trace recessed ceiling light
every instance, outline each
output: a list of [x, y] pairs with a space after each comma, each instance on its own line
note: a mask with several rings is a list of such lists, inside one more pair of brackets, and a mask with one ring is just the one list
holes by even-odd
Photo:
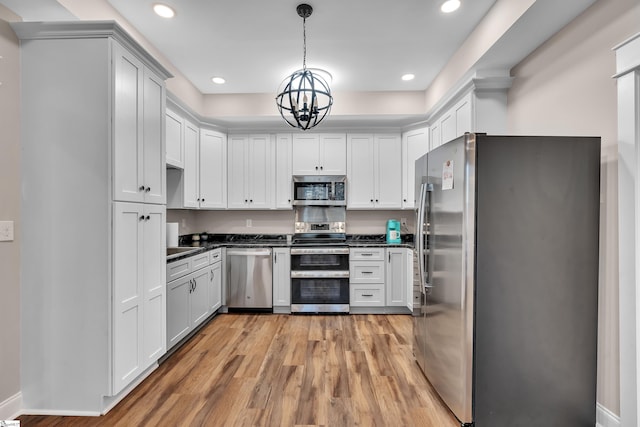
[[164, 4], [158, 3], [153, 5], [153, 9], [156, 14], [164, 18], [171, 18], [175, 16], [175, 11], [170, 7]]
[[213, 83], [220, 84], [224, 84], [226, 82], [224, 78], [220, 77], [214, 77], [211, 79]]
[[456, 10], [460, 7], [460, 0], [446, 0], [441, 6], [441, 11], [445, 13], [450, 13]]
[[404, 81], [409, 81], [414, 79], [416, 75], [408, 73], [410, 74], [406, 74], [402, 75], [401, 79]]

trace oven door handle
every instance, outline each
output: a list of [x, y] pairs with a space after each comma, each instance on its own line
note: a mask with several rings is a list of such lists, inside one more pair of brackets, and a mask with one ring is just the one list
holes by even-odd
[[341, 270], [337, 271], [333, 271], [291, 271], [291, 278], [318, 278], [322, 279], [331, 278], [349, 278], [349, 270]]
[[291, 255], [312, 255], [317, 254], [321, 255], [326, 254], [349, 254], [349, 247], [345, 248], [291, 248]]

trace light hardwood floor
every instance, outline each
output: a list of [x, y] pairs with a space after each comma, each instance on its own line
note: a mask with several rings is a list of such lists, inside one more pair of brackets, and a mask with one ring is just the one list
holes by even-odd
[[310, 426], [393, 426], [456, 427], [460, 425], [437, 396], [421, 372], [412, 355], [412, 318], [406, 315], [288, 315], [266, 314], [223, 314], [217, 316], [165, 362], [148, 378], [106, 415], [101, 417], [76, 417], [20, 416], [21, 426]]

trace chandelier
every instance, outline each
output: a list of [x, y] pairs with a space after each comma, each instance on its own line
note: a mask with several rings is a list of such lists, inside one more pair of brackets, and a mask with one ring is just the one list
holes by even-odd
[[311, 15], [313, 10], [309, 4], [299, 4], [296, 9], [299, 16], [303, 18], [303, 67], [284, 79], [280, 85], [276, 101], [280, 114], [290, 126], [304, 130], [311, 129], [320, 123], [328, 114], [333, 103], [333, 98], [326, 78], [331, 79], [330, 73], [320, 69], [306, 67], [306, 19]]

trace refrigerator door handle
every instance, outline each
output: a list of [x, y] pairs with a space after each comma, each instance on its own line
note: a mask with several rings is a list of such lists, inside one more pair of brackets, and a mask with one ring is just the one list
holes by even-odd
[[416, 227], [418, 231], [417, 236], [417, 247], [419, 262], [419, 273], [421, 286], [420, 287], [422, 294], [426, 294], [426, 290], [424, 286], [427, 282], [425, 264], [426, 251], [425, 242], [427, 218], [425, 214], [429, 211], [429, 198], [428, 193], [432, 187], [430, 184], [423, 183], [421, 184], [420, 199], [417, 222], [416, 223]]
[[432, 255], [432, 250], [433, 244], [432, 240], [434, 236], [431, 232], [431, 198], [433, 191], [433, 184], [425, 184], [426, 189], [425, 192], [425, 207], [423, 231], [426, 236], [425, 240], [429, 243], [429, 247], [424, 249], [425, 255], [423, 258], [425, 261], [425, 268], [424, 266], [425, 276], [424, 281], [425, 295], [433, 287], [432, 283], [432, 276], [431, 272], [432, 262], [430, 262], [430, 258]]

